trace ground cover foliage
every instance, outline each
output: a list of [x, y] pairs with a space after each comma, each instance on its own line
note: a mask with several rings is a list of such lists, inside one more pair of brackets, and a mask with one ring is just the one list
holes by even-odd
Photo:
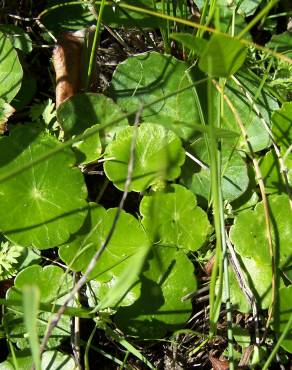
[[292, 349], [292, 261], [291, 174], [292, 70], [291, 3], [284, 1], [161, 0], [79, 1], [49, 0], [41, 2], [1, 0], [0, 25], [0, 270], [1, 336], [0, 369], [232, 369], [289, 369]]

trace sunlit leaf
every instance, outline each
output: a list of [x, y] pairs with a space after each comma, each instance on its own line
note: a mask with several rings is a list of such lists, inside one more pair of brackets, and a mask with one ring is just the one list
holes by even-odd
[[194, 251], [200, 248], [206, 240], [207, 235], [212, 230], [206, 214], [201, 208], [196, 205], [196, 198], [192, 192], [179, 185], [171, 185], [165, 189], [145, 195], [142, 200], [140, 206], [140, 212], [143, 218], [142, 223], [147, 232], [155, 243], [159, 243], [163, 245], [171, 245], [188, 250]]
[[178, 60], [168, 55], [163, 55], [156, 52], [150, 52], [131, 57], [119, 64], [114, 73], [110, 87], [109, 92], [112, 97], [125, 112], [132, 112], [143, 107], [140, 119], [146, 122], [158, 123], [168, 128], [173, 130], [176, 134], [185, 139], [193, 135], [195, 129], [191, 127], [193, 123], [200, 123], [200, 116], [195, 101], [196, 94], [192, 86], [193, 82], [186, 63]]
[[21, 85], [21, 81], [23, 76], [23, 73], [21, 65], [19, 61], [17, 53], [13, 47], [9, 39], [5, 34], [0, 31], [0, 98], [5, 100], [8, 104], [12, 100], [19, 90]]
[[[21, 300], [22, 291], [26, 285], [38, 287], [40, 295], [40, 303], [53, 303], [62, 304], [66, 299], [68, 294], [72, 288], [73, 284], [72, 277], [65, 275], [63, 270], [59, 267], [51, 265], [43, 268], [38, 265], [33, 265], [21, 271], [15, 278], [14, 286], [7, 291], [6, 298], [13, 300]], [[9, 310], [6, 317], [13, 342], [15, 342], [20, 349], [29, 348], [29, 340], [25, 334], [27, 330], [25, 327], [23, 322], [22, 307], [16, 307], [16, 312]], [[49, 340], [48, 344], [48, 348], [53, 348], [60, 343], [60, 341], [70, 335], [70, 317], [63, 315], [57, 326], [53, 331], [53, 334]], [[37, 331], [40, 338], [44, 335], [48, 320], [52, 314], [44, 312], [40, 312], [37, 322]]]
[[[131, 259], [139, 249], [148, 247], [148, 240], [144, 231], [136, 219], [131, 215], [123, 211], [119, 218], [112, 236], [107, 247], [99, 259], [98, 262], [90, 275], [91, 280], [93, 278], [103, 282], [107, 282], [116, 277], [123, 271], [126, 265], [131, 263]], [[59, 248], [60, 257], [75, 271], [85, 271], [93, 256], [101, 247], [107, 238], [115, 217], [117, 209], [110, 209], [106, 211], [100, 206], [92, 204], [90, 208], [90, 213], [82, 229], [65, 244]]]
[[229, 77], [235, 73], [243, 64], [245, 60], [247, 54], [247, 50], [245, 46], [238, 40], [227, 35], [219, 34], [213, 34], [210, 40], [204, 50], [201, 56], [199, 63], [199, 68], [213, 77]]
[[[242, 257], [250, 258], [254, 260], [259, 264], [271, 266], [271, 259], [267, 237], [265, 217], [263, 202], [257, 204], [254, 210], [243, 211], [236, 217], [235, 222], [230, 231], [230, 236], [233, 243], [238, 254]], [[269, 197], [269, 202], [272, 232], [274, 247], [279, 259], [279, 266], [285, 266], [291, 258], [292, 247], [291, 243], [292, 237], [292, 224], [291, 211], [287, 195], [275, 195]]]
[[[232, 201], [239, 197], [247, 188], [249, 181], [247, 170], [247, 167], [243, 159], [237, 151], [233, 149], [232, 141], [225, 140], [222, 145], [222, 156], [221, 160], [222, 174], [222, 184], [221, 182], [223, 196], [225, 200]], [[181, 182], [194, 193], [201, 196], [206, 199], [209, 199], [211, 188], [211, 182], [208, 153], [204, 139], [199, 139], [191, 146], [190, 151], [192, 155], [199, 160], [202, 164], [201, 166], [192, 160], [188, 158], [182, 170]]]
[[[134, 153], [134, 164], [130, 189], [134, 191], [142, 191], [154, 184], [162, 180], [174, 180], [180, 175], [180, 166], [184, 163], [185, 156], [180, 139], [172, 132], [167, 130], [161, 125], [143, 123], [137, 130], [137, 135]], [[104, 169], [107, 176], [114, 184], [118, 189], [124, 189], [126, 179], [127, 179], [129, 161], [131, 156], [131, 150], [132, 138], [135, 133], [135, 127], [127, 127], [118, 133], [116, 139], [107, 146], [105, 153], [105, 158], [112, 159], [105, 162]]]
[[[0, 228], [9, 240], [22, 246], [34, 246], [41, 250], [56, 246], [69, 239], [70, 235], [75, 232], [81, 227], [87, 212], [87, 192], [82, 174], [77, 168], [73, 168], [75, 160], [75, 156], [71, 150], [66, 149], [18, 174], [6, 181], [0, 183]], [[50, 150], [62, 145], [54, 137], [27, 126], [17, 126], [10, 136], [0, 140], [0, 173], [4, 174], [10, 171], [20, 169], [23, 164], [30, 163]]]

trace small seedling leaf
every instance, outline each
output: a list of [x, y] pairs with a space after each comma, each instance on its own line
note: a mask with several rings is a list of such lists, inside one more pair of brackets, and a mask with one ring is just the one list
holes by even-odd
[[200, 59], [199, 64], [199, 68], [213, 77], [229, 77], [235, 73], [243, 64], [246, 58], [247, 50], [245, 46], [238, 40], [229, 36], [221, 34], [213, 34], [204, 51]]

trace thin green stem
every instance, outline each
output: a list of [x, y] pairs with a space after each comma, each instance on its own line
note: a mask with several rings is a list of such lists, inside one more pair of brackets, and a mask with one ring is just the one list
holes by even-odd
[[89, 360], [88, 356], [91, 345], [92, 340], [96, 331], [98, 327], [96, 323], [95, 326], [92, 331], [86, 343], [85, 351], [84, 356], [84, 364], [85, 370], [90, 370], [89, 361]]
[[270, 355], [264, 365], [262, 369], [263, 370], [268, 370], [269, 366], [276, 355], [279, 348], [283, 340], [284, 340], [288, 333], [291, 328], [292, 324], [292, 315], [290, 315], [290, 317], [282, 333], [272, 351]]
[[[95, 30], [94, 37], [91, 50], [90, 57], [87, 74], [86, 85], [86, 89], [88, 89], [89, 84], [95, 62], [94, 61], [99, 41], [99, 37], [100, 33], [102, 18], [104, 9], [106, 2], [106, 0], [101, 0], [101, 5], [100, 5], [98, 17]], [[94, 1], [92, 2], [92, 6], [95, 6]]]
[[[216, 265], [219, 270], [219, 286], [220, 292], [214, 302], [210, 302], [210, 317], [211, 333], [212, 335], [218, 319], [219, 308], [221, 303], [222, 289], [222, 283], [224, 279], [224, 289], [226, 296], [226, 304], [228, 328], [227, 334], [228, 338], [228, 346], [229, 368], [230, 370], [234, 370], [233, 345], [231, 306], [230, 300], [228, 266], [227, 250], [225, 236], [225, 229], [223, 201], [221, 182], [221, 152], [217, 138], [215, 134], [215, 130], [217, 127], [216, 120], [213, 114], [212, 93], [212, 89], [213, 89], [211, 81], [208, 81], [208, 123], [210, 127], [209, 137], [210, 157], [211, 185], [215, 232], [216, 236]], [[212, 286], [210, 286], [210, 291], [215, 289], [214, 283], [217, 273], [212, 276]], [[223, 260], [217, 260], [223, 255]], [[220, 120], [220, 114], [217, 118], [217, 120]], [[219, 105], [221, 108], [221, 102], [219, 101]], [[211, 295], [215, 295], [213, 291]]]

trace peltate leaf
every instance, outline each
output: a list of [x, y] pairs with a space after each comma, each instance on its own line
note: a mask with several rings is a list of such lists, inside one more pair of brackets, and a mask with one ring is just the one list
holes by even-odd
[[21, 82], [23, 75], [22, 67], [19, 61], [17, 53], [13, 47], [10, 40], [4, 33], [0, 31], [0, 98], [5, 100], [8, 103], [13, 99], [19, 90], [21, 86]]
[[275, 138], [276, 142], [283, 150], [288, 149], [291, 144], [292, 140], [292, 102], [284, 103], [281, 109], [274, 111], [272, 118], [273, 125], [272, 127], [272, 131]]
[[175, 180], [180, 174], [180, 166], [184, 163], [185, 155], [180, 139], [172, 132], [167, 130], [161, 125], [143, 123], [139, 128], [128, 127], [120, 131], [114, 141], [107, 146], [105, 153], [105, 158], [112, 159], [105, 162], [104, 169], [107, 176], [114, 184], [118, 189], [124, 189], [125, 182], [127, 178], [128, 170], [128, 164], [130, 159], [133, 136], [137, 130], [135, 143], [134, 158], [134, 165], [130, 190], [139, 192], [144, 190], [161, 180]]
[[131, 57], [119, 64], [114, 73], [110, 86], [109, 93], [123, 110], [130, 113], [143, 107], [141, 118], [144, 122], [158, 123], [172, 130], [182, 138], [187, 139], [193, 134], [195, 130], [192, 126], [193, 123], [200, 123], [199, 113], [194, 100], [196, 94], [192, 86], [193, 82], [188, 71], [189, 65], [168, 55], [163, 55], [156, 52], [150, 52]]
[[165, 189], [151, 193], [143, 197], [140, 206], [140, 212], [143, 218], [142, 223], [154, 243], [158, 243], [164, 245], [172, 245], [187, 250], [194, 251], [200, 248], [206, 240], [207, 235], [212, 230], [206, 214], [196, 203], [196, 198], [193, 193], [180, 185], [171, 185]]
[[[292, 285], [289, 285], [291, 286], [281, 288], [279, 291], [279, 297], [280, 315], [279, 320], [280, 324], [278, 330], [278, 335], [281, 335], [290, 318], [292, 314]], [[285, 338], [282, 342], [281, 345], [287, 352], [292, 353], [292, 324], [289, 331]]]
[[[232, 201], [240, 196], [247, 188], [249, 183], [249, 179], [245, 162], [237, 151], [233, 149], [233, 142], [228, 140], [222, 142], [222, 156], [221, 160], [222, 174], [222, 192], [225, 200]], [[209, 199], [210, 193], [211, 181], [209, 165], [208, 151], [204, 139], [199, 139], [193, 143], [189, 151], [202, 163], [204, 167], [199, 166], [198, 164], [188, 158], [182, 170], [181, 182], [194, 193], [201, 196], [206, 199]]]
[[[78, 135], [90, 127], [97, 124], [109, 124], [110, 125], [103, 129], [100, 133], [101, 140], [105, 144], [111, 141], [118, 130], [123, 126], [128, 125], [127, 119], [122, 118], [123, 114], [119, 107], [109, 98], [101, 94], [91, 93], [80, 93], [64, 101], [59, 107], [57, 111], [57, 118], [65, 133], [65, 137], [68, 138], [74, 135]], [[114, 122], [112, 126], [110, 124], [113, 120]]]
[[[271, 260], [266, 230], [265, 217], [263, 202], [257, 204], [254, 210], [243, 211], [236, 217], [235, 222], [230, 231], [230, 237], [238, 254], [242, 257], [250, 258], [254, 260], [259, 264], [271, 265]], [[286, 266], [290, 263], [292, 248], [291, 242], [292, 238], [292, 224], [291, 211], [287, 195], [275, 195], [269, 197], [270, 216], [270, 220], [272, 228], [272, 236], [276, 256], [279, 255], [279, 266]]]
[[[21, 271], [15, 278], [14, 286], [7, 291], [6, 298], [13, 300], [21, 300], [22, 291], [26, 285], [35, 286], [39, 289], [41, 303], [52, 303], [61, 304], [65, 301], [68, 294], [73, 286], [73, 282], [71, 276], [66, 276], [61, 268], [53, 265], [47, 266], [43, 268], [38, 265], [33, 265]], [[12, 312], [8, 312], [6, 318], [13, 341], [17, 343], [17, 346], [21, 349], [29, 348], [29, 343], [28, 339], [25, 335], [26, 329], [23, 323], [22, 308], [17, 306], [17, 313]], [[57, 328], [54, 329], [53, 334], [49, 340], [48, 344], [49, 348], [52, 348], [59, 344], [61, 340], [70, 335], [70, 317], [66, 316], [62, 316]], [[44, 335], [47, 323], [51, 315], [50, 313], [40, 312], [37, 322], [37, 326], [38, 334], [40, 338]]]
[[[103, 282], [108, 282], [114, 277], [116, 278], [124, 269], [127, 264], [131, 263], [131, 259], [140, 248], [147, 248], [149, 243], [145, 233], [136, 219], [131, 215], [122, 210], [113, 234], [108, 245], [98, 261], [90, 277]], [[106, 211], [100, 206], [92, 204], [90, 208], [90, 213], [83, 227], [78, 234], [74, 235], [69, 242], [60, 247], [59, 252], [60, 256], [64, 262], [74, 270], [84, 272], [96, 251], [102, 246], [105, 241], [112, 226], [117, 210], [118, 209], [110, 209]]]
[[191, 313], [192, 309], [190, 300], [181, 300], [185, 295], [195, 290], [197, 285], [193, 270], [193, 266], [191, 262], [183, 252], [171, 247], [161, 246], [156, 245], [152, 248], [152, 252], [148, 261], [148, 267], [143, 274], [141, 278], [141, 294], [139, 299], [131, 306], [120, 308], [115, 317], [116, 324], [126, 333], [143, 338], [161, 338], [168, 330], [173, 331], [179, 328], [185, 324]]
[[[58, 351], [52, 351], [45, 351], [42, 356], [41, 363], [41, 369], [46, 370], [77, 370], [74, 359], [70, 356]], [[14, 362], [12, 356], [9, 356], [7, 360], [1, 363], [0, 364], [0, 370], [14, 370], [21, 369], [26, 370], [31, 369], [33, 365], [33, 361], [31, 355], [30, 350], [26, 350], [22, 351], [14, 351], [17, 363], [17, 368], [15, 368], [13, 364]]]
[[[75, 157], [71, 150], [66, 149], [33, 166], [4, 182], [0, 183], [0, 228], [7, 238], [13, 242], [22, 246], [33, 246], [39, 249], [47, 249], [58, 245], [69, 239], [70, 235], [75, 232], [82, 226], [88, 208], [86, 200], [87, 192], [82, 174], [77, 168], [73, 168]], [[10, 136], [0, 140], [0, 171], [1, 175], [20, 168], [24, 164], [30, 163], [50, 150], [62, 145], [53, 137], [27, 125], [16, 127]]]

